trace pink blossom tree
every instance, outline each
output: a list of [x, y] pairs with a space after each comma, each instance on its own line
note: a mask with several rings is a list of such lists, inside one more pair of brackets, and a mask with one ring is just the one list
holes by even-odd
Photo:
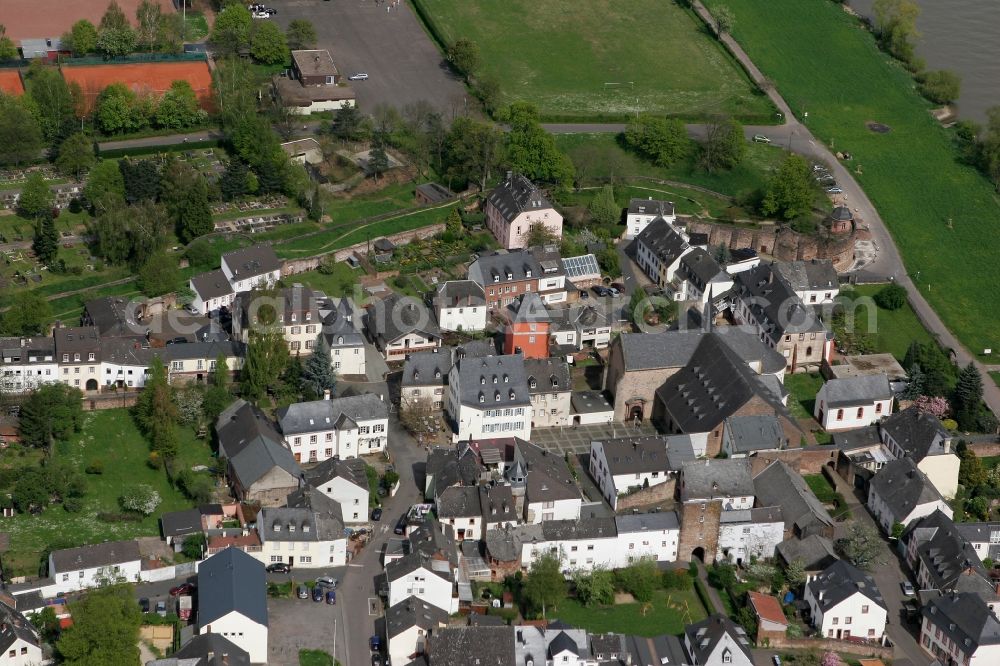
[[819, 666], [841, 666], [841, 661], [838, 655], [831, 651], [827, 651], [823, 656]]
[[929, 414], [939, 419], [944, 418], [950, 411], [950, 406], [946, 398], [940, 397], [925, 396], [921, 395], [916, 398], [914, 404], [920, 412]]

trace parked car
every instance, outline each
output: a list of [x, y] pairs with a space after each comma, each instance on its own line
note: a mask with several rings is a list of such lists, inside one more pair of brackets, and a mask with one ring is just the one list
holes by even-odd
[[828, 171], [826, 167], [820, 164], [814, 164], [811, 169], [815, 172], [819, 171], [826, 172]]
[[318, 586], [332, 588], [330, 589], [335, 589], [338, 584], [338, 580], [334, 578], [327, 576], [321, 576], [316, 579], [316, 583]]
[[771, 143], [771, 139], [763, 135], [759, 134], [755, 134], [753, 137], [753, 141], [755, 142], [768, 144]]
[[903, 581], [901, 584], [902, 591], [905, 596], [915, 596], [915, 589], [910, 581]]
[[399, 535], [404, 535], [406, 527], [406, 515], [401, 516], [394, 528], [394, 534]]
[[299, 585], [297, 588], [297, 597], [300, 599], [308, 599], [310, 595], [309, 588], [305, 585]]
[[383, 666], [383, 663], [381, 654], [377, 652], [372, 654], [372, 658], [371, 660], [372, 666]]
[[617, 290], [621, 292], [625, 292], [625, 287], [623, 283], [621, 283], [615, 282], [610, 285], [610, 287]]
[[155, 610], [156, 608], [156, 614], [162, 617], [166, 617], [167, 613], [167, 609], [166, 602], [162, 600], [156, 602]]
[[826, 191], [831, 194], [838, 194], [843, 193], [843, 189], [838, 186], [832, 186], [834, 187], [829, 187]]
[[266, 567], [266, 571], [270, 573], [283, 573], [285, 574], [290, 573], [290, 567], [287, 563], [279, 562], [270, 564]]
[[314, 602], [323, 602], [325, 596], [323, 588], [317, 585], [312, 590], [312, 598]]
[[326, 594], [326, 603], [329, 605], [336, 605], [336, 594], [335, 590], [328, 590]]
[[178, 344], [183, 344], [188, 343], [188, 339], [183, 336], [179, 336], [171, 339], [166, 342], [167, 345]]
[[777, 655], [773, 655], [772, 659], [774, 666], [781, 666], [782, 664], [780, 657]]
[[374, 521], [380, 521], [382, 516], [383, 512], [382, 508], [376, 507], [373, 511], [370, 518]]
[[149, 598], [144, 597], [139, 599], [139, 605], [142, 613], [149, 613], [150, 609], [150, 602]]
[[609, 291], [606, 287], [598, 285], [593, 287], [593, 291], [597, 296], [602, 297], [609, 295]]
[[359, 72], [351, 75], [347, 78], [352, 81], [363, 81], [368, 80], [369, 76], [368, 74], [363, 72]]
[[589, 293], [585, 290], [581, 290], [579, 293], [579, 298], [582, 299], [588, 299], [589, 297]]
[[170, 589], [169, 594], [175, 597], [181, 595], [187, 594], [191, 594], [195, 589], [195, 585], [191, 583], [183, 583]]
[[263, 12], [253, 12], [252, 17], [255, 19], [269, 19], [270, 17], [269, 13]]
[[618, 289], [614, 287], [611, 287], [607, 289], [608, 294], [613, 297], [617, 297], [621, 295], [621, 293]]
[[374, 652], [379, 652], [381, 648], [382, 641], [380, 636], [376, 634], [370, 637], [370, 649]]

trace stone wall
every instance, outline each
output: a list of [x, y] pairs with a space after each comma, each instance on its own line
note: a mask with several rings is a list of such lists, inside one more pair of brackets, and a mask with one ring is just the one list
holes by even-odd
[[101, 394], [92, 393], [86, 395], [83, 401], [83, 407], [84, 411], [94, 411], [135, 406], [139, 392], [109, 392]]
[[831, 651], [841, 654], [848, 654], [859, 657], [870, 657], [888, 659], [893, 658], [893, 648], [872, 644], [861, 644], [849, 641], [820, 638], [789, 638], [781, 634], [770, 637], [769, 648], [780, 648], [825, 651]]
[[655, 504], [661, 503], [674, 497], [676, 484], [676, 478], [670, 478], [668, 481], [646, 488], [640, 490], [617, 499], [616, 510], [620, 512]]
[[968, 446], [978, 457], [988, 457], [1000, 455], [1000, 442], [976, 442], [968, 444]]
[[832, 447], [808, 447], [806, 448], [792, 448], [780, 451], [761, 452], [751, 457], [751, 466], [752, 474], [756, 475], [775, 460], [782, 460], [794, 470], [801, 474], [817, 474], [822, 472], [824, 466], [828, 463], [837, 464], [839, 451]]
[[837, 270], [846, 270], [854, 262], [854, 245], [857, 238], [857, 232], [843, 235], [809, 235], [801, 234], [788, 227], [778, 227], [773, 224], [764, 223], [756, 227], [746, 227], [715, 222], [691, 221], [688, 228], [689, 232], [708, 234], [710, 246], [724, 245], [730, 249], [752, 248], [758, 252], [784, 261], [822, 259], [830, 259]]
[[[346, 261], [351, 256], [356, 254], [365, 255], [368, 250], [368, 242], [366, 241], [351, 246], [305, 258], [285, 260], [282, 267], [282, 277], [285, 277], [316, 269], [325, 258], [332, 255], [335, 261], [340, 262]], [[446, 226], [440, 223], [390, 235], [385, 237], [397, 246], [415, 240], [422, 240], [433, 236], [444, 231]]]
[[693, 501], [679, 505], [680, 527], [678, 561], [689, 562], [694, 559], [693, 552], [699, 547], [704, 549], [704, 561], [706, 565], [714, 563], [718, 546], [719, 527], [722, 505], [721, 501], [714, 501], [710, 500], [705, 502]]

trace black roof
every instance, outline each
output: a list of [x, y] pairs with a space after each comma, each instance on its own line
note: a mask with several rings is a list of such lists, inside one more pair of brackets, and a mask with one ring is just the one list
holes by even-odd
[[758, 324], [772, 341], [777, 342], [786, 334], [812, 332], [827, 332], [825, 327], [813, 309], [807, 307], [795, 293], [787, 282], [778, 278], [776, 272], [771, 265], [761, 264], [751, 269], [735, 274], [735, 287], [737, 296], [746, 303]]
[[207, 633], [193, 636], [183, 647], [172, 655], [175, 659], [199, 659], [193, 666], [250, 666], [250, 657], [246, 651], [219, 634], [213, 633]]
[[932, 588], [944, 591], [954, 590], [961, 577], [975, 575], [985, 579], [987, 574], [974, 548], [962, 535], [952, 520], [939, 509], [931, 514], [923, 517], [908, 526], [902, 538], [905, 543], [910, 544], [915, 539], [920, 543], [916, 544], [916, 554], [929, 578]]
[[227, 548], [202, 562], [198, 571], [198, 625], [204, 627], [234, 611], [265, 627], [268, 623], [265, 570], [264, 564], [237, 548]]
[[196, 508], [164, 513], [160, 516], [161, 528], [164, 538], [184, 536], [201, 532], [202, 530], [202, 512]]
[[754, 663], [750, 652], [749, 643], [745, 630], [727, 617], [715, 613], [705, 620], [685, 627], [685, 635], [693, 653], [691, 657], [701, 664], [711, 663], [710, 659], [720, 642], [724, 642], [737, 648], [743, 653], [748, 663]]
[[478, 666], [515, 666], [515, 630], [513, 626], [466, 626], [464, 627], [449, 627], [442, 629], [430, 637], [427, 651], [432, 657], [433, 666], [470, 666], [470, 655], [475, 655], [474, 663]]
[[658, 217], [648, 224], [636, 238], [637, 242], [643, 245], [664, 264], [670, 265], [690, 249], [690, 244], [679, 232], [662, 217]]
[[437, 339], [441, 337], [440, 330], [433, 315], [424, 303], [414, 298], [398, 294], [393, 294], [387, 298], [376, 302], [369, 307], [365, 316], [368, 328], [383, 349], [405, 335], [416, 332], [430, 339]]
[[50, 556], [55, 569], [50, 574], [60, 573], [140, 561], [142, 559], [137, 541], [133, 540], [102, 543], [67, 549], [53, 551]]
[[919, 463], [925, 457], [932, 452], [932, 445], [939, 437], [946, 440], [951, 436], [938, 419], [929, 414], [921, 412], [915, 405], [885, 418], [879, 425], [880, 429], [889, 435], [906, 453], [910, 457]]
[[270, 245], [260, 244], [222, 254], [222, 262], [229, 267], [234, 274], [234, 279], [244, 280], [282, 269], [282, 264]]
[[39, 636], [36, 630], [23, 614], [6, 603], [0, 601], [0, 654], [5, 654], [10, 647], [20, 639], [35, 646], [40, 646]]
[[510, 222], [523, 212], [529, 210], [534, 211], [552, 208], [545, 196], [529, 179], [522, 175], [518, 174], [510, 177], [491, 191], [488, 197], [488, 203], [496, 208], [506, 222]]
[[860, 593], [884, 609], [887, 607], [872, 576], [863, 572], [846, 561], [839, 560], [828, 567], [814, 579], [807, 583], [807, 587], [823, 612], [827, 611], [855, 594]]
[[923, 616], [956, 644], [962, 652], [971, 655], [979, 646], [1000, 644], [1000, 623], [983, 600], [971, 593], [944, 595], [930, 600], [923, 610]]
[[414, 626], [421, 628], [426, 632], [447, 623], [449, 617], [447, 612], [414, 596], [410, 596], [391, 607], [385, 612], [386, 633], [390, 640], [402, 632]]
[[876, 493], [892, 512], [894, 522], [901, 522], [919, 505], [935, 501], [943, 501], [943, 497], [911, 458], [904, 457], [887, 463], [871, 479], [869, 487], [871, 493]]
[[833, 527], [834, 521], [798, 472], [790, 468], [784, 461], [776, 460], [754, 478], [754, 485], [758, 504], [762, 506], [781, 506], [786, 529], [793, 529], [799, 534], [817, 533]]
[[448, 375], [452, 366], [452, 359], [448, 348], [410, 353], [405, 360], [402, 372], [401, 383], [402, 387], [417, 386], [444, 386], [447, 382]]

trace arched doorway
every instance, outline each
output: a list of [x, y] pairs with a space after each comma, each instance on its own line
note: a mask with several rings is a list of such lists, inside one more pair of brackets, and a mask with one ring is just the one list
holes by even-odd
[[691, 556], [691, 560], [694, 561], [696, 560], [700, 562], [704, 563], [705, 559], [705, 548], [700, 546], [693, 549]]
[[86, 383], [85, 387], [87, 391], [98, 391], [98, 383], [96, 379], [89, 379]]

